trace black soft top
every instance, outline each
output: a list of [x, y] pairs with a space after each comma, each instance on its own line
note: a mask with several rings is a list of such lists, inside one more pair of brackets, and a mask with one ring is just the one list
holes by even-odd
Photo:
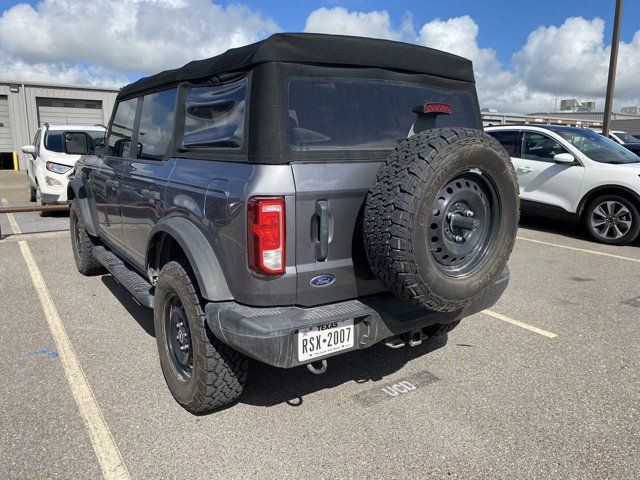
[[179, 68], [165, 71], [139, 80], [124, 87], [118, 95], [118, 99], [186, 81], [204, 79], [221, 74], [246, 70], [256, 65], [271, 62], [285, 62], [324, 65], [366, 67], [427, 74], [474, 83], [474, 79], [471, 60], [430, 48], [393, 41], [350, 36], [298, 33], [279, 33], [271, 36], [264, 40], [242, 47], [230, 49], [215, 57], [190, 62]]

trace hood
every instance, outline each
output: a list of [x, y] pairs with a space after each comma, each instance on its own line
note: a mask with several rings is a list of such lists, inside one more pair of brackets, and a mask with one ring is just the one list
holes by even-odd
[[71, 155], [63, 153], [54, 152], [41, 149], [40, 154], [41, 159], [46, 162], [52, 162], [64, 165], [73, 167], [76, 163], [81, 157], [81, 155]]

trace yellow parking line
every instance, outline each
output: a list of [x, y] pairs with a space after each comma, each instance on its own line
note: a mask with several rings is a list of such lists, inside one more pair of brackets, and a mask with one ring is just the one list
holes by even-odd
[[537, 240], [519, 236], [516, 236], [517, 239], [540, 244], [581, 252], [586, 253], [624, 260], [633, 262], [640, 263], [640, 259], [612, 254], [585, 249], [578, 248], [554, 243]]
[[481, 312], [492, 317], [533, 332], [548, 338], [555, 338], [558, 336], [553, 333], [514, 319], [490, 310], [485, 310]]
[[[14, 234], [18, 234], [22, 233], [16, 220], [12, 213], [7, 213], [6, 215], [9, 222], [11, 228]], [[2, 204], [5, 208], [9, 206], [8, 200], [7, 202], [6, 198], [2, 198]]]
[[104, 478], [110, 480], [131, 479], [122, 457], [81, 366], [50, 294], [30, 249], [25, 240], [18, 243], [43, 309], [49, 327], [55, 342], [64, 371], [81, 416], [88, 430], [89, 435]]

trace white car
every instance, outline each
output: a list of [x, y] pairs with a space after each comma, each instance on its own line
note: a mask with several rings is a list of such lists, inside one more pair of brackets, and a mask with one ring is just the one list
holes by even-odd
[[519, 186], [522, 212], [540, 216], [582, 221], [594, 239], [604, 243], [622, 245], [634, 241], [640, 231], [640, 158], [617, 143], [590, 130], [577, 127], [517, 125], [485, 128], [487, 132], [499, 141], [509, 154], [516, 170]]
[[83, 141], [84, 136], [94, 148], [96, 143], [104, 138], [106, 131], [105, 127], [100, 125], [50, 125], [46, 123], [36, 131], [32, 145], [23, 146], [21, 151], [30, 156], [27, 166], [29, 193], [31, 201], [35, 201], [40, 205], [63, 203], [67, 201], [67, 188], [69, 177], [81, 155], [66, 154], [68, 142]]

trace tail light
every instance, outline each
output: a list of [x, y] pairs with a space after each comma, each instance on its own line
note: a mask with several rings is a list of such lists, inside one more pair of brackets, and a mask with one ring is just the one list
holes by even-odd
[[258, 273], [269, 275], [279, 275], [285, 273], [285, 210], [284, 197], [254, 197], [249, 200], [248, 205], [248, 258], [251, 269]]

